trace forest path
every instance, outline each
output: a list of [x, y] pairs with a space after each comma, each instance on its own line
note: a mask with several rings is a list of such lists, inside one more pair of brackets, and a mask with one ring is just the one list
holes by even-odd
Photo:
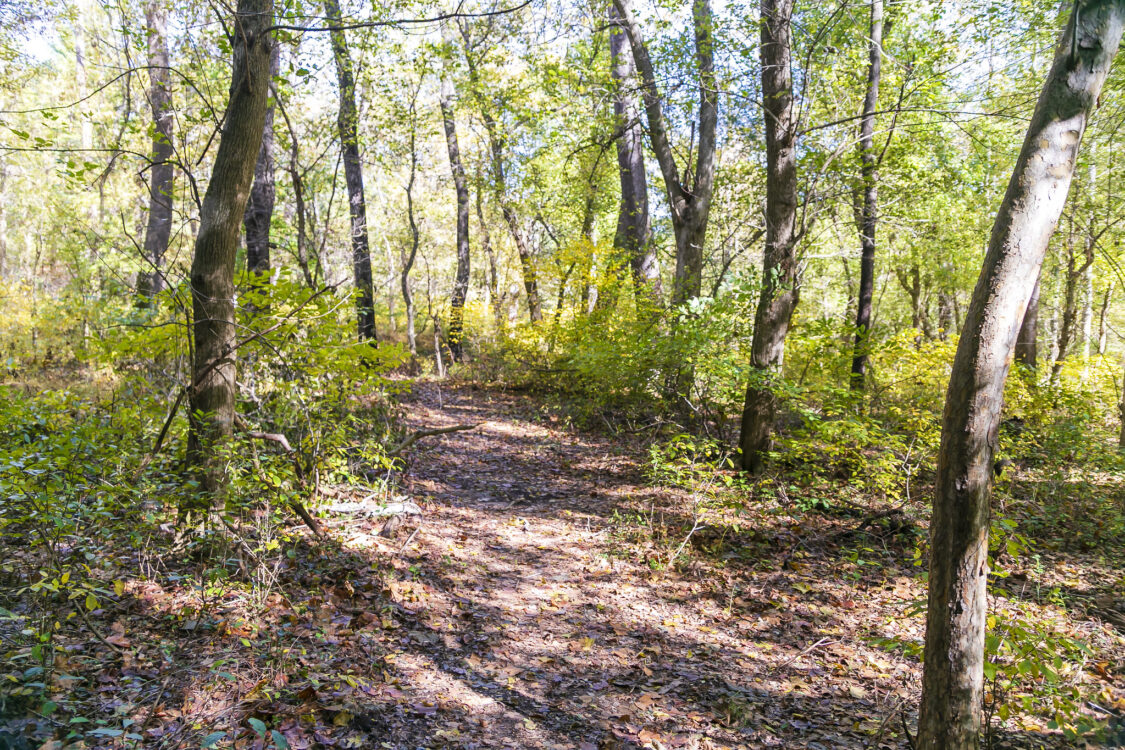
[[[377, 538], [377, 521], [355, 530], [351, 545], [374, 546], [393, 557], [396, 579], [390, 586], [397, 612], [383, 626], [397, 629], [387, 668], [396, 709], [380, 703], [364, 721], [386, 733], [393, 747], [516, 747], [539, 748], [902, 747], [893, 717], [915, 677], [909, 667], [876, 651], [867, 666], [838, 627], [822, 628], [836, 619], [810, 596], [808, 606], [786, 606], [791, 595], [762, 591], [780, 603], [770, 607], [721, 576], [685, 576], [653, 570], [643, 541], [625, 534], [643, 524], [644, 513], [674, 513], [689, 501], [675, 492], [655, 490], [644, 483], [638, 444], [570, 430], [531, 399], [504, 392], [419, 384], [404, 408], [411, 429], [480, 423], [476, 429], [426, 439], [412, 450], [404, 488], [426, 511], [416, 535], [408, 525], [391, 540]], [[842, 674], [866, 678], [868, 688], [843, 680]]]

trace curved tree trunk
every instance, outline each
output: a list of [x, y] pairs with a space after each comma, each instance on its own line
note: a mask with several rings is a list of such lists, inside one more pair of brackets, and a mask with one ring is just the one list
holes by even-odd
[[[361, 340], [376, 340], [371, 261], [368, 236], [362, 166], [359, 154], [358, 129], [358, 114], [356, 105], [353, 66], [344, 31], [332, 31], [330, 37], [337, 72], [340, 102], [339, 106], [338, 127], [345, 173], [351, 223], [354, 280], [357, 293], [357, 330]], [[330, 24], [337, 27], [342, 24], [339, 0], [324, 0], [325, 15]]]
[[[456, 239], [457, 265], [450, 306], [448, 340], [451, 356], [455, 363], [462, 360], [462, 346], [464, 311], [470, 276], [469, 205], [469, 192], [465, 173], [461, 159], [456, 126], [454, 89], [446, 58], [441, 81], [440, 103], [448, 155], [455, 187], [457, 207], [456, 216]], [[442, 31], [446, 56], [451, 55], [452, 49], [448, 25], [444, 25]]]
[[1093, 0], [1081, 4], [1063, 33], [992, 231], [986, 258], [964, 321], [947, 393], [933, 507], [923, 685], [917, 750], [977, 749], [982, 697], [991, 483], [1005, 379], [1016, 338], [1052, 233], [1065, 203], [1087, 117], [1094, 106], [1121, 38], [1125, 14], [1125, 0]]
[[614, 247], [625, 253], [630, 265], [636, 299], [660, 306], [663, 300], [658, 259], [653, 245], [647, 193], [647, 180], [644, 162], [643, 130], [639, 119], [640, 113], [630, 88], [635, 85], [634, 66], [626, 32], [621, 27], [620, 12], [611, 5], [610, 51], [612, 72], [615, 85], [614, 100], [614, 113], [618, 134], [616, 145], [620, 183], [620, 200]]
[[752, 370], [742, 417], [740, 441], [742, 469], [758, 474], [764, 467], [776, 408], [773, 381], [782, 366], [785, 340], [799, 294], [796, 249], [797, 179], [795, 114], [793, 108], [791, 64], [791, 32], [792, 0], [761, 0], [761, 58], [767, 157], [766, 238], [763, 266], [763, 286], [757, 308], [751, 351]]
[[273, 0], [239, 0], [229, 27], [233, 30], [233, 67], [229, 101], [212, 172], [201, 207], [199, 228], [190, 276], [193, 304], [193, 377], [189, 395], [190, 421], [188, 460], [199, 471], [202, 487], [218, 505], [227, 479], [220, 449], [232, 432], [236, 393], [236, 348], [234, 302], [234, 274], [240, 224], [251, 186], [265, 119], [269, 91], [271, 38], [267, 31], [273, 21]]
[[164, 289], [163, 260], [170, 240], [173, 202], [174, 168], [170, 161], [173, 155], [173, 115], [171, 103], [169, 56], [166, 34], [167, 13], [162, 0], [151, 0], [146, 7], [146, 15], [149, 55], [149, 98], [153, 117], [152, 166], [149, 171], [150, 191], [148, 218], [143, 248], [144, 262], [149, 266], [137, 275], [137, 301], [140, 306], [151, 306], [151, 297]]
[[[257, 159], [253, 184], [243, 219], [246, 241], [246, 255], [247, 271], [253, 274], [269, 273], [270, 268], [270, 229], [276, 196], [274, 172], [274, 105], [267, 108], [261, 143]], [[270, 54], [270, 65], [271, 91], [273, 78], [278, 75], [280, 45], [274, 42]]]
[[856, 333], [850, 383], [853, 390], [864, 390], [869, 353], [869, 339], [874, 291], [877, 213], [877, 181], [878, 157], [875, 152], [874, 137], [875, 117], [880, 83], [883, 27], [883, 0], [872, 0], [870, 13], [869, 50], [869, 62], [866, 93], [862, 113], [859, 144], [863, 190], [860, 227], [861, 233], [861, 269], [856, 318]]

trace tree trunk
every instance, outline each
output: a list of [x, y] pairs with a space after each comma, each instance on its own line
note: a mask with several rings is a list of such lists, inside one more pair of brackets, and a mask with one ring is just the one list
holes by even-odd
[[[416, 178], [418, 159], [416, 144], [416, 132], [415, 99], [418, 93], [416, 88], [410, 106], [410, 155], [411, 159], [408, 183], [406, 187], [407, 214], [411, 235], [411, 244], [409, 252], [403, 251], [402, 258], [401, 287], [406, 308], [408, 345], [412, 355], [416, 355], [417, 349], [415, 324], [416, 310], [410, 283], [410, 274], [418, 252], [420, 241], [420, 235], [414, 211], [413, 190]], [[433, 294], [432, 276], [428, 281], [431, 299]], [[437, 335], [435, 322], [435, 339]]]
[[153, 118], [152, 165], [149, 171], [150, 191], [148, 218], [143, 247], [144, 263], [149, 267], [137, 274], [137, 304], [143, 307], [150, 306], [152, 297], [163, 289], [163, 261], [170, 239], [172, 220], [172, 195], [174, 180], [174, 167], [169, 161], [173, 155], [173, 116], [171, 101], [169, 54], [166, 36], [167, 14], [162, 0], [151, 0], [146, 7], [149, 56], [150, 102]]
[[1095, 0], [1075, 7], [1081, 10], [1064, 30], [1004, 198], [999, 209], [980, 276], [965, 318], [947, 392], [931, 525], [929, 589], [922, 699], [916, 747], [920, 750], [977, 749], [982, 695], [991, 482], [1004, 384], [1016, 338], [1049, 242], [1066, 200], [1081, 138], [1119, 43], [1125, 18], [1125, 0]]
[[932, 334], [924, 291], [929, 283], [923, 283], [921, 271], [918, 264], [913, 264], [908, 271], [904, 269], [896, 267], [895, 272], [900, 284], [910, 297], [911, 301], [912, 321], [912, 328], [917, 331], [916, 344], [920, 345], [923, 339], [932, 339]]
[[294, 197], [294, 211], [297, 224], [297, 261], [307, 285], [310, 289], [316, 288], [317, 276], [310, 269], [308, 248], [309, 248], [307, 224], [312, 222], [307, 218], [308, 210], [305, 200], [304, 187], [299, 161], [299, 143], [297, 135], [280, 98], [277, 98], [278, 108], [285, 122], [290, 138], [289, 160], [287, 170], [290, 176]]
[[473, 56], [467, 28], [462, 25], [461, 30], [465, 45], [465, 56], [473, 94], [478, 106], [488, 139], [493, 181], [493, 189], [502, 214], [517, 249], [526, 292], [530, 319], [532, 323], [540, 323], [543, 318], [534, 259], [518, 214], [508, 198], [505, 164], [505, 143], [498, 124], [484, 99], [478, 72]]
[[792, 0], [761, 0], [761, 56], [767, 167], [766, 204], [767, 227], [763, 266], [763, 285], [757, 308], [751, 352], [751, 373], [742, 417], [740, 443], [742, 468], [756, 474], [763, 469], [776, 408], [773, 382], [782, 367], [785, 340], [799, 294], [798, 266], [796, 252], [797, 179], [795, 115], [793, 109], [791, 62], [791, 30]]
[[267, 31], [273, 20], [273, 0], [239, 0], [229, 28], [233, 30], [233, 67], [229, 101], [210, 180], [200, 209], [200, 224], [190, 276], [193, 301], [193, 377], [189, 395], [190, 419], [188, 462], [199, 471], [202, 489], [218, 504], [227, 480], [221, 446], [231, 435], [236, 400], [236, 345], [234, 303], [234, 272], [241, 220], [250, 189], [263, 130], [269, 92], [271, 39]]
[[881, 50], [883, 30], [883, 0], [872, 0], [868, 48], [869, 60], [866, 95], [864, 100], [859, 143], [863, 192], [860, 227], [861, 233], [861, 268], [856, 317], [856, 333], [850, 383], [853, 390], [864, 390], [869, 353], [869, 339], [874, 289], [877, 213], [877, 179], [878, 157], [875, 151], [874, 140], [875, 117], [881, 74]]
[[1099, 313], [1099, 321], [1097, 351], [1097, 355], [1104, 355], [1107, 349], [1108, 337], [1107, 315], [1115, 286], [1115, 281], [1111, 280], [1104, 293], [1102, 302]]
[[653, 244], [647, 194], [647, 180], [644, 162], [643, 130], [639, 119], [640, 113], [631, 91], [634, 82], [634, 66], [627, 35], [621, 26], [620, 14], [614, 6], [610, 7], [610, 51], [612, 72], [615, 86], [614, 99], [614, 113], [618, 135], [616, 142], [620, 188], [619, 212], [614, 242], [615, 248], [625, 253], [631, 267], [635, 296], [638, 301], [646, 300], [651, 304], [661, 305], [663, 296], [658, 261]]
[[1125, 377], [1123, 377], [1122, 388], [1122, 395], [1119, 405], [1120, 435], [1119, 436], [1119, 450], [1125, 453]]
[[1088, 359], [1093, 335], [1093, 321], [1094, 287], [1093, 267], [1092, 263], [1086, 266], [1082, 279], [1083, 289], [1082, 306], [1081, 310], [1082, 348], [1083, 357]]
[[955, 317], [956, 303], [954, 292], [948, 289], [942, 289], [938, 295], [938, 308], [937, 312], [938, 318], [939, 338], [943, 341], [947, 338], [948, 334], [953, 330]]
[[618, 23], [627, 33], [637, 70], [641, 77], [641, 90], [649, 126], [650, 140], [665, 183], [677, 249], [672, 304], [678, 304], [699, 296], [702, 286], [703, 250], [713, 193], [718, 97], [713, 66], [712, 14], [709, 0], [694, 0], [692, 12], [699, 94], [697, 130], [699, 138], [694, 171], [690, 170], [681, 178], [670, 139], [652, 62], [639, 27], [632, 13], [630, 0], [613, 0]]
[[1038, 315], [1039, 311], [1040, 279], [1037, 277], [1017, 337], [1015, 348], [1015, 361], [1032, 370], [1037, 369]]
[[[353, 66], [344, 31], [331, 31], [331, 44], [337, 72], [340, 102], [339, 107], [338, 124], [349, 204], [353, 258], [354, 280], [357, 293], [357, 328], [360, 340], [374, 340], [376, 336], [374, 313], [372, 270], [368, 236], [362, 166], [359, 153], [358, 124]], [[324, 0], [325, 15], [329, 24], [338, 28], [343, 24], [338, 0]]]
[[[449, 61], [445, 58], [441, 82], [440, 103], [448, 155], [455, 187], [457, 207], [456, 216], [456, 240], [457, 268], [451, 297], [448, 336], [451, 357], [454, 362], [462, 361], [462, 347], [464, 308], [470, 277], [469, 192], [465, 173], [460, 155], [454, 107], [455, 103], [453, 83], [448, 69]], [[442, 29], [446, 56], [452, 54], [448, 23]]]
[[1064, 278], [1065, 282], [1062, 313], [1057, 342], [1057, 352], [1052, 367], [1052, 378], [1058, 376], [1076, 338], [1079, 328], [1079, 287], [1094, 260], [1095, 241], [1092, 236], [1086, 243], [1082, 262], [1080, 264], [1072, 242], [1067, 244], [1067, 265]]
[[488, 284], [490, 304], [492, 309], [497, 335], [504, 329], [504, 319], [500, 294], [496, 259], [487, 225], [483, 214], [481, 180], [478, 168], [476, 198], [476, 212], [480, 229], [481, 243], [489, 263], [489, 267], [487, 283]]
[[[246, 241], [246, 255], [247, 271], [253, 274], [269, 273], [270, 267], [270, 229], [276, 196], [274, 173], [274, 106], [267, 106], [262, 139], [257, 159], [253, 184], [243, 219]], [[270, 52], [270, 63], [271, 91], [273, 78], [278, 75], [280, 45], [274, 42]]]

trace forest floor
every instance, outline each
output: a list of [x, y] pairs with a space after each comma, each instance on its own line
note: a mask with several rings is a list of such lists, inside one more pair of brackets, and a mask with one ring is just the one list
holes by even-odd
[[[646, 473], [647, 451], [643, 437], [581, 432], [529, 395], [420, 382], [403, 409], [412, 430], [476, 423], [476, 429], [424, 439], [413, 447], [399, 490], [424, 509], [389, 536], [380, 535], [385, 519], [354, 512], [325, 513], [326, 539], [292, 528], [291, 554], [248, 574], [247, 585], [193, 585], [190, 564], [121, 554], [121, 584], [109, 565], [102, 575], [119, 596], [59, 628], [45, 689], [58, 707], [9, 724], [11, 731], [61, 738], [79, 716], [86, 747], [203, 747], [564, 748], [905, 748], [915, 720], [922, 668], [910, 646], [922, 640], [924, 588], [913, 553], [925, 533], [921, 513], [880, 513], [878, 506], [833, 513], [808, 512], [781, 487], [748, 503], [722, 488], [657, 486]], [[1007, 580], [1012, 596], [993, 602], [994, 611], [1049, 623], [1090, 645], [1096, 655], [1072, 681], [1124, 708], [1125, 638], [1106, 591], [1121, 584], [1118, 564], [1091, 557], [1045, 555]], [[994, 748], [1074, 747], [1032, 716], [994, 735]], [[328, 502], [364, 500], [344, 487], [327, 489]], [[1072, 592], [1067, 609], [1046, 593]], [[60, 741], [28, 747], [63, 748]]]

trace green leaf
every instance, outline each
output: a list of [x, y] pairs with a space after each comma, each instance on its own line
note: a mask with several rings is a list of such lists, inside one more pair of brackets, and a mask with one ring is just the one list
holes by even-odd
[[267, 729], [265, 723], [258, 719], [250, 717], [247, 721], [253, 729], [259, 736], [264, 738]]
[[289, 745], [287, 740], [278, 730], [271, 730], [271, 736], [275, 746], [281, 750], [289, 750]]
[[226, 733], [223, 730], [209, 734], [203, 738], [200, 747], [204, 750], [214, 747], [219, 741], [224, 738]]

